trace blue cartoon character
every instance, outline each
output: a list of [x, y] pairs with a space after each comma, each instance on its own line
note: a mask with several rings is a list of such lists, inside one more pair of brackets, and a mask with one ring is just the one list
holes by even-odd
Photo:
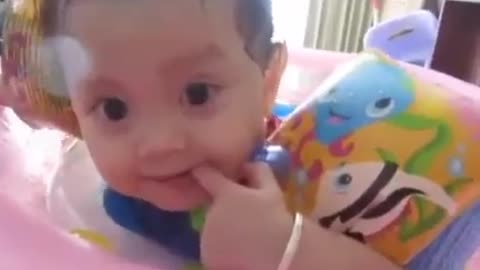
[[414, 101], [414, 92], [412, 80], [405, 71], [375, 54], [365, 54], [359, 61], [333, 75], [319, 90], [314, 100], [314, 109], [316, 120], [316, 137], [321, 143], [329, 145], [347, 136], [356, 130], [375, 122], [380, 121], [405, 112]]

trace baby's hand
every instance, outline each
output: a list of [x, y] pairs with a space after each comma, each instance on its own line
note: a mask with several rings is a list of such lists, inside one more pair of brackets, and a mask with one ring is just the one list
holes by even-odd
[[213, 202], [208, 212], [202, 234], [201, 243], [202, 262], [209, 270], [226, 269], [273, 270], [277, 268], [287, 244], [293, 224], [293, 218], [288, 212], [284, 203], [283, 195], [268, 165], [261, 163], [255, 163], [245, 166], [245, 176], [248, 186], [242, 186], [231, 179], [227, 178], [216, 170], [209, 168], [198, 168], [194, 173], [201, 185], [211, 194]]

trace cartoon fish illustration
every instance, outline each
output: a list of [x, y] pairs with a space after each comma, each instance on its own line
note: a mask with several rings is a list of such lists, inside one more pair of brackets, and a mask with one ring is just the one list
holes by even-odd
[[429, 179], [403, 172], [395, 162], [364, 162], [342, 165], [336, 169], [327, 171], [321, 179], [318, 195], [318, 205], [314, 212], [314, 216], [322, 226], [337, 231], [342, 232], [361, 240], [366, 236], [372, 235], [384, 229], [402, 215], [410, 199], [414, 196], [419, 196], [444, 209], [448, 214], [453, 215], [456, 210], [456, 203], [441, 186]]
[[404, 70], [392, 64], [381, 56], [374, 54], [365, 54], [363, 58], [348, 68], [343, 69], [333, 76], [319, 88], [311, 106], [316, 118], [316, 136], [320, 142], [329, 145], [363, 127], [405, 112], [415, 100], [412, 80]]

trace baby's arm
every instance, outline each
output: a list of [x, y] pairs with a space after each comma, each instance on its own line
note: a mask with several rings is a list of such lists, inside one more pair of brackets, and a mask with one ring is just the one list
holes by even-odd
[[[331, 269], [344, 270], [354, 269], [363, 270], [378, 269], [387, 270], [404, 269], [395, 265], [376, 251], [367, 247], [340, 234], [323, 229], [313, 222], [309, 220], [304, 222], [303, 232], [301, 238], [300, 244], [294, 259], [291, 269], [314, 270], [318, 270], [320, 265], [322, 269]], [[480, 242], [480, 237], [478, 230], [480, 223], [480, 203], [477, 203], [474, 207], [458, 219], [437, 239], [405, 266], [405, 269], [412, 270], [463, 270], [477, 249]]]
[[[375, 251], [340, 234], [323, 229], [309, 220], [305, 222], [301, 238], [300, 245], [295, 256], [291, 269], [314, 270], [318, 270], [320, 266], [325, 269], [334, 269], [343, 270], [356, 269], [360, 270], [365, 269], [377, 269], [388, 270], [403, 269], [395, 265]], [[461, 270], [465, 269], [467, 263], [478, 248], [480, 237], [478, 230], [480, 223], [480, 203], [477, 203], [474, 207], [458, 219], [435, 241], [413, 259], [405, 268], [409, 270]]]
[[[474, 145], [475, 135], [470, 123], [461, 121], [463, 111], [452, 100], [464, 100], [466, 104], [475, 103], [454, 88], [444, 89], [415, 78], [384, 56], [373, 54], [363, 54], [360, 58], [344, 69], [337, 71], [293, 113], [274, 135], [271, 141], [286, 148], [291, 155], [292, 173], [283, 173], [279, 180], [285, 183], [289, 208], [302, 207], [302, 211], [315, 220], [328, 221], [323, 227], [337, 229], [341, 226], [348, 232], [353, 232], [365, 243], [361, 246], [350, 244], [352, 262], [360, 267], [362, 262], [355, 260], [358, 254], [368, 257], [371, 249], [409, 270], [427, 270], [436, 269], [461, 270], [478, 245], [478, 214], [462, 214], [463, 209], [478, 200], [478, 170], [473, 160], [477, 160], [480, 153], [467, 145]], [[342, 255], [341, 239], [334, 240], [319, 231], [319, 238], [331, 239], [328, 250], [321, 250], [332, 260]], [[450, 164], [457, 161], [457, 149], [451, 145], [466, 145], [465, 151], [458, 155], [461, 165], [458, 174]], [[294, 194], [299, 190], [305, 199], [299, 204]], [[428, 103], [433, 104], [434, 110], [424, 105]], [[426, 135], [421, 134], [427, 130], [433, 132]], [[468, 115], [476, 115], [473, 109]], [[309, 251], [305, 250], [307, 261]]]
[[348, 270], [352, 269], [361, 270], [381, 269], [384, 270], [400, 270], [400, 268], [374, 251], [340, 234], [326, 230], [309, 220], [305, 220], [300, 242], [299, 246], [292, 265], [289, 269], [313, 270], [324, 269]]

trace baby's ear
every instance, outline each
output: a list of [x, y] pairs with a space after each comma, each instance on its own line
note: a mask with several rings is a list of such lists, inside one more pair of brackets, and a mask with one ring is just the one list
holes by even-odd
[[277, 95], [281, 80], [288, 63], [288, 54], [287, 47], [285, 42], [278, 42], [273, 45], [273, 48], [269, 63], [264, 73], [264, 90], [265, 104], [264, 106], [265, 110], [264, 115], [266, 116], [270, 115], [274, 104], [275, 99]]

